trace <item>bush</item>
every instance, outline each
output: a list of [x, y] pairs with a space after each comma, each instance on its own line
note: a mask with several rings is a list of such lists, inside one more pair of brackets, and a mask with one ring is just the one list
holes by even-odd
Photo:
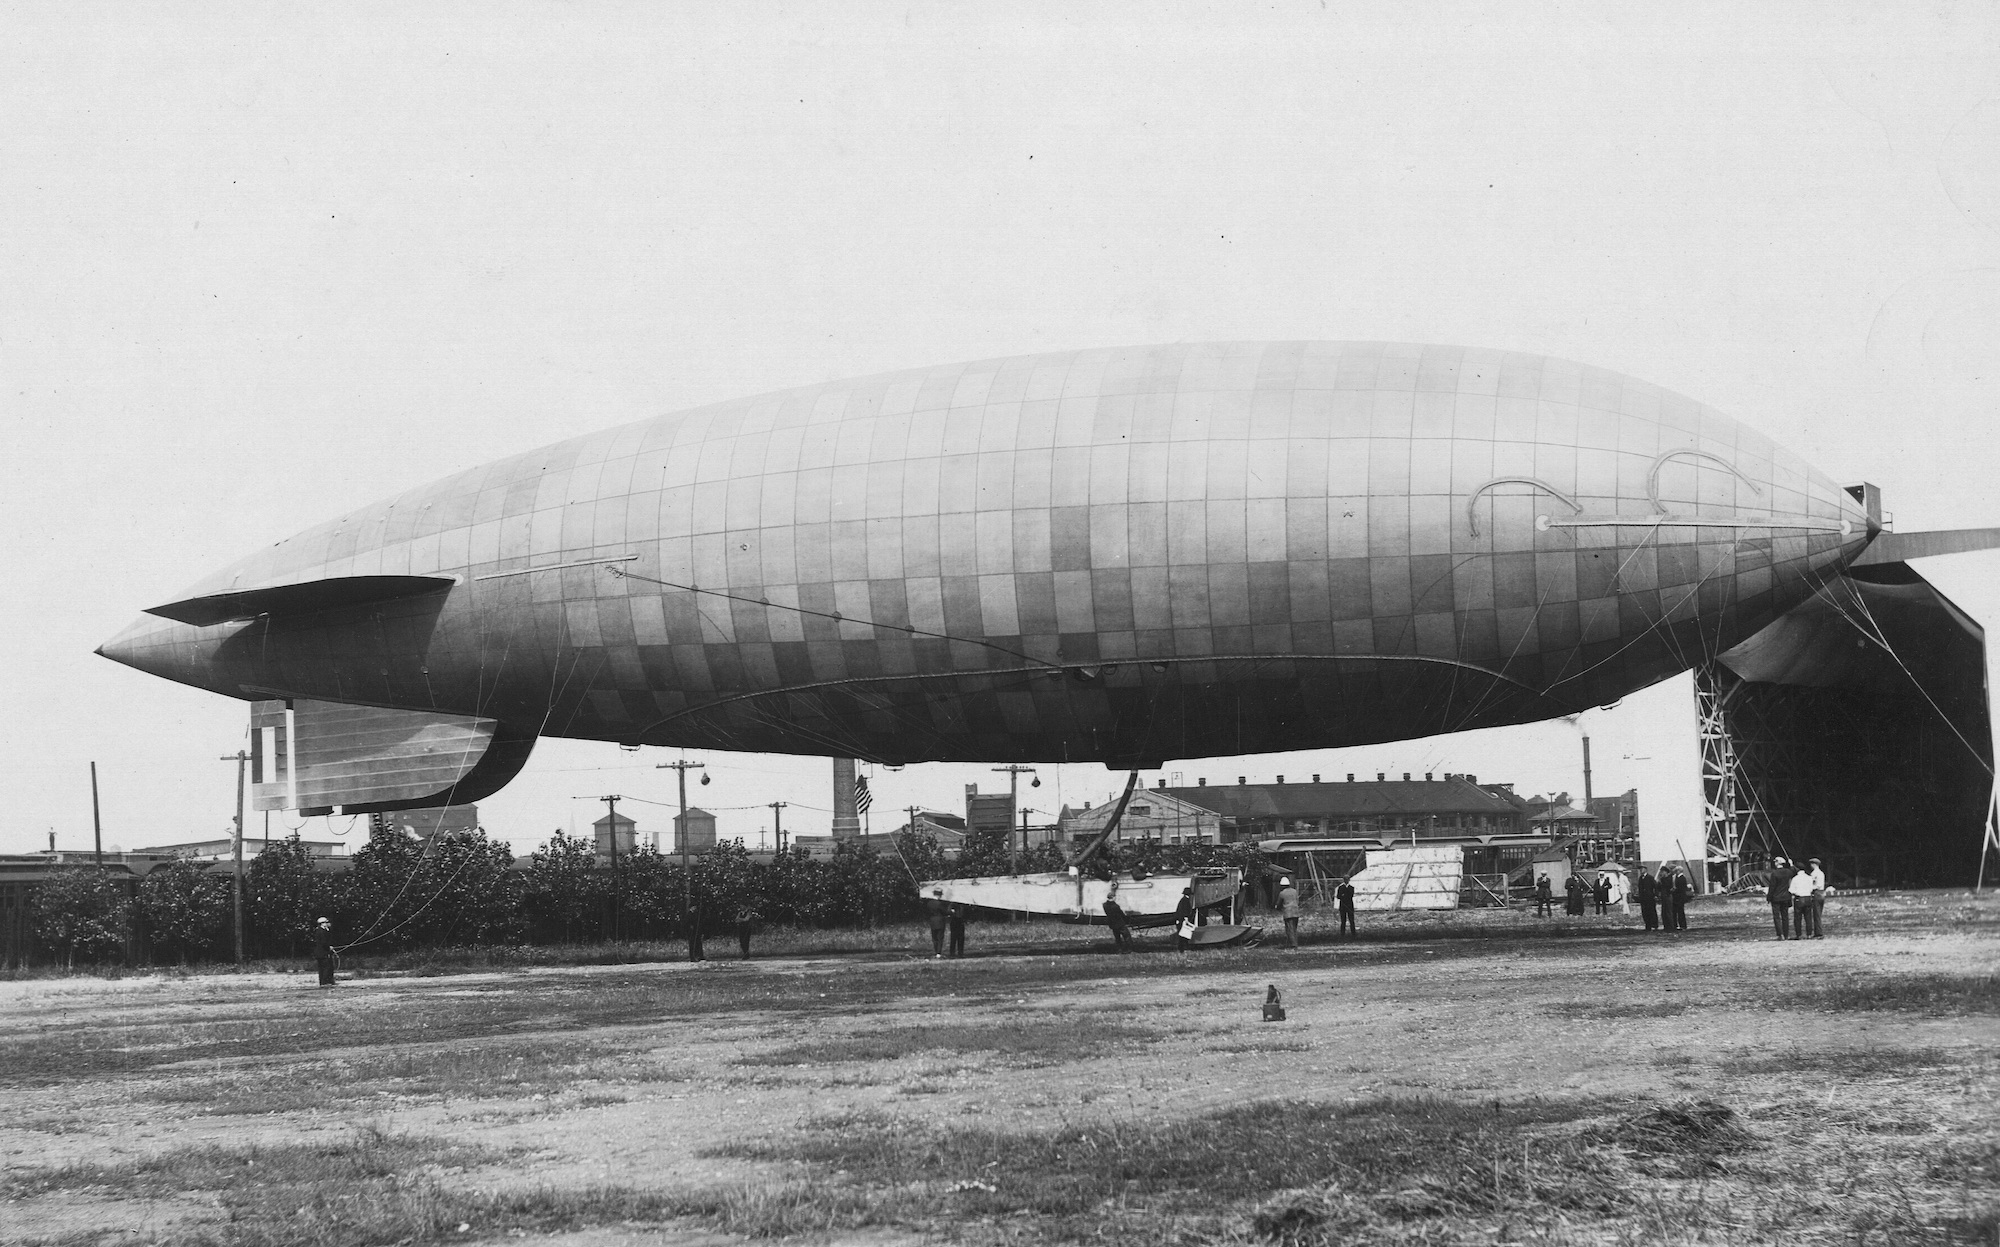
[[124, 880], [88, 866], [52, 870], [36, 891], [34, 907], [35, 930], [39, 940], [59, 953], [65, 968], [72, 968], [78, 956], [94, 961], [120, 955], [129, 936], [132, 905]]
[[181, 965], [187, 964], [191, 953], [212, 947], [225, 933], [231, 913], [230, 887], [227, 881], [208, 874], [192, 861], [180, 860], [153, 870], [138, 884], [137, 909], [147, 931], [154, 943], [176, 954]]

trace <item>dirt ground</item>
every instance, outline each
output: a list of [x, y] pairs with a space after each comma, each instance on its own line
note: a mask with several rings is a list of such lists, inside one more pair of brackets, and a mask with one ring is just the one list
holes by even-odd
[[[306, 973], [0, 981], [0, 1243], [365, 1242], [372, 1231], [297, 1233], [242, 1223], [278, 1214], [182, 1167], [192, 1155], [273, 1164], [302, 1146], [339, 1150], [360, 1133], [426, 1141], [413, 1163], [438, 1190], [496, 1195], [588, 1191], [743, 1201], [777, 1187], [809, 1193], [860, 1179], [786, 1148], [869, 1123], [908, 1133], [1038, 1136], [1100, 1126], [1129, 1134], [1260, 1105], [1566, 1103], [1579, 1124], [1699, 1097], [1731, 1107], [1759, 1142], [1696, 1180], [1629, 1172], [1632, 1198], [1601, 1215], [1546, 1210], [1373, 1225], [1351, 1241], [1740, 1242], [1995, 1242], [2000, 1196], [2000, 902], [1957, 892], [1833, 900], [1823, 942], [1777, 942], [1760, 902], [1699, 901], [1684, 935], [1643, 934], [1635, 918], [1537, 919], [1523, 911], [1364, 916], [1360, 939], [1337, 940], [1320, 917], [1308, 918], [1305, 945], [1196, 953], [1184, 967], [1163, 940], [1120, 958], [1099, 931], [979, 924], [966, 961], [936, 961], [914, 927], [908, 953], [736, 960], [733, 947], [708, 962], [357, 979], [325, 992]], [[711, 1244], [784, 1233], [826, 1242], [1057, 1241], [1081, 1237], [1074, 1221], [1009, 1220], [989, 1203], [977, 1217], [829, 1214], [823, 1224], [708, 1212], [669, 1216], [587, 1204], [417, 1229], [404, 1236], [448, 1241]], [[1256, 1227], [1274, 1192], [1228, 1190], [1177, 1234], [1185, 1241], [1347, 1241], [1321, 1230]], [[1698, 1199], [1717, 1205], [1697, 1216], [1640, 1215], [1643, 1203]], [[1281, 989], [1288, 1021], [1260, 1021], [1267, 984]], [[1881, 1212], [1893, 1190], [1907, 1205], [1901, 1232]], [[1780, 1177], [1792, 1194], [1745, 1214]]]

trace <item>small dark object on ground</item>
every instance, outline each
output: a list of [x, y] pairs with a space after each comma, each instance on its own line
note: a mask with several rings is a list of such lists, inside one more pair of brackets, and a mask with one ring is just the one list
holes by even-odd
[[1282, 1022], [1288, 1018], [1282, 1003], [1282, 996], [1278, 988], [1274, 984], [1268, 986], [1266, 999], [1262, 1011], [1262, 1019], [1267, 1022]]

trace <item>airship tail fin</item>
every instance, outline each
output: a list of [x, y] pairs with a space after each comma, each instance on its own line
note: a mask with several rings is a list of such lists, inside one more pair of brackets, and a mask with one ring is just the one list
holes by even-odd
[[447, 591], [457, 583], [455, 578], [434, 576], [376, 575], [325, 578], [297, 583], [203, 595], [148, 608], [146, 613], [199, 627], [269, 615], [299, 615]]
[[1853, 561], [1852, 566], [1906, 562], [1910, 559], [1971, 552], [2000, 548], [2000, 528], [1982, 528], [1900, 533], [1884, 531]]
[[469, 803], [499, 790], [519, 772], [533, 749], [536, 733], [487, 718], [302, 700], [253, 702], [251, 724], [255, 809], [353, 814]]

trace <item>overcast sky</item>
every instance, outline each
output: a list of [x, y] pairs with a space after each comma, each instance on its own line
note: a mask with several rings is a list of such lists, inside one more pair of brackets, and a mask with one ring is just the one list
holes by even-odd
[[[224, 832], [245, 705], [117, 667], [90, 652], [138, 613], [258, 546], [392, 493], [545, 442], [700, 403], [877, 371], [1034, 351], [1181, 340], [1349, 338], [1473, 344], [1560, 355], [1629, 373], [1716, 405], [1840, 479], [1879, 482], [1899, 529], [2000, 524], [1993, 371], [2000, 333], [2000, 9], [1989, 3], [1550, 6], [1415, 4], [869, 6], [780, 4], [16, 5], [0, 7], [0, 560], [0, 852], [90, 845], [89, 761], [100, 765], [106, 843], [133, 846]], [[1581, 789], [1575, 729], [1559, 724], [1347, 751], [1170, 764], [1187, 778], [1467, 770], [1529, 790]], [[515, 784], [481, 805], [487, 825], [522, 851], [601, 812], [600, 794], [672, 801], [668, 752], [549, 740]], [[1599, 791], [1689, 783], [1692, 735], [1684, 680], [1594, 715]], [[825, 831], [830, 788], [824, 760], [707, 754], [721, 830], [755, 838], [777, 799], [789, 829]], [[983, 767], [929, 766], [876, 776], [877, 819], [910, 802], [956, 809], [967, 781], [1005, 786]], [[1918, 565], [1976, 618], [2000, 621], [2000, 554]], [[1102, 798], [1119, 780], [1098, 766], [1046, 767], [1034, 809]]]

